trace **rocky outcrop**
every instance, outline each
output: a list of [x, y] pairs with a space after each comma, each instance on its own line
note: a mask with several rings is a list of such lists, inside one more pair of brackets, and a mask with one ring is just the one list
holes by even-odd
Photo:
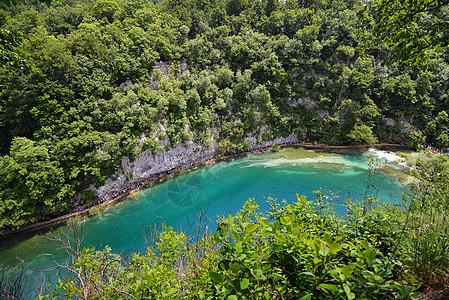
[[90, 187], [96, 194], [100, 198], [109, 198], [115, 196], [123, 190], [134, 184], [162, 173], [178, 169], [194, 164], [203, 163], [213, 158], [217, 153], [217, 142], [211, 137], [211, 146], [207, 148], [200, 144], [189, 141], [176, 147], [165, 150], [160, 149], [154, 156], [149, 149], [143, 152], [132, 162], [128, 157], [123, 157], [121, 167], [111, 178], [107, 179], [103, 186], [96, 188], [93, 186]]
[[[143, 151], [133, 162], [127, 156], [122, 159], [121, 167], [111, 178], [107, 179], [103, 186], [96, 188], [93, 186], [90, 187], [99, 198], [109, 199], [117, 196], [124, 191], [138, 183], [156, 177], [162, 173], [176, 171], [189, 166], [207, 162], [219, 154], [218, 149], [218, 143], [213, 136], [210, 139], [210, 147], [207, 148], [201, 144], [196, 143], [192, 141], [188, 141], [173, 148], [165, 147], [169, 150], [160, 150], [153, 156], [150, 150]], [[244, 141], [249, 145], [249, 150], [266, 148], [274, 144], [280, 145], [284, 144], [297, 142], [297, 138], [293, 135], [288, 135], [290, 136], [277, 138], [272, 141], [263, 141], [258, 143], [256, 137], [247, 137]], [[160, 145], [168, 145], [168, 140], [163, 140]]]

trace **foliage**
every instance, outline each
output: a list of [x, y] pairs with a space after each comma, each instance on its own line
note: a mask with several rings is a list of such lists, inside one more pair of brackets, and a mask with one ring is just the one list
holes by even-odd
[[275, 144], [271, 146], [270, 149], [272, 152], [277, 152], [281, 149], [280, 148], [277, 144]]
[[[447, 147], [449, 140], [447, 61], [448, 56], [444, 54], [429, 60], [427, 72], [410, 67], [380, 66], [387, 53], [381, 46], [361, 56], [355, 50], [362, 41], [357, 32], [371, 33], [371, 22], [376, 15], [365, 2], [249, 1], [163, 1], [155, 4], [149, 2], [92, 0], [75, 4], [66, 2], [50, 7], [21, 4], [2, 8], [0, 15], [0, 45], [2, 64], [0, 70], [0, 151], [2, 164], [18, 176], [14, 178], [3, 172], [0, 179], [4, 192], [0, 193], [0, 202], [2, 206], [0, 232], [17, 229], [22, 224], [73, 210], [73, 195], [80, 194], [92, 184], [99, 186], [119, 168], [123, 157], [135, 158], [148, 148], [154, 155], [160, 155], [159, 143], [164, 144], [164, 150], [185, 143], [195, 142], [207, 147], [217, 147], [216, 152], [229, 154], [249, 150], [248, 137], [254, 137], [259, 144], [292, 135], [304, 141], [334, 144], [388, 142], [433, 143], [439, 147]], [[16, 169], [12, 146], [29, 147], [16, 141], [27, 139], [40, 151], [45, 148], [46, 155], [35, 158], [39, 166], [21, 161], [21, 172]], [[362, 7], [369, 23], [359, 24], [354, 18]], [[48, 181], [36, 174], [53, 172]], [[23, 174], [25, 169], [38, 177], [32, 179]], [[12, 203], [18, 208], [16, 216], [11, 215]], [[31, 181], [39, 189], [34, 196]]]
[[[377, 47], [382, 44], [390, 50], [387, 62], [396, 61], [402, 64], [416, 64], [425, 65], [429, 60], [429, 56], [438, 50], [440, 51], [449, 44], [449, 40], [443, 32], [448, 32], [449, 28], [446, 20], [448, 12], [448, 1], [434, 1], [420, 0], [416, 1], [394, 0], [383, 0], [379, 1], [368, 2], [365, 8], [365, 13], [369, 10], [375, 10], [374, 19], [374, 27], [372, 33], [373, 39], [370, 43], [371, 47]], [[367, 16], [360, 13], [359, 15], [366, 20]]]
[[371, 128], [364, 124], [359, 125], [357, 123], [354, 128], [348, 135], [348, 136], [354, 143], [359, 144], [373, 144], [377, 142], [377, 138], [373, 136], [373, 132], [372, 132]]
[[[262, 214], [253, 199], [249, 199], [239, 213], [220, 219], [216, 233], [207, 232], [207, 227], [200, 226], [194, 241], [189, 241], [184, 233], [175, 233], [171, 228], [164, 228], [157, 236], [157, 240], [143, 253], [134, 253], [127, 259], [112, 253], [108, 246], [103, 250], [85, 249], [79, 253], [73, 265], [69, 267], [70, 277], [58, 282], [57, 287], [47, 297], [53, 299], [77, 297], [89, 298], [93, 297], [118, 299], [125, 298], [220, 299], [266, 299], [273, 298], [296, 299], [352, 299], [356, 298], [409, 299], [413, 294], [411, 288], [395, 281], [396, 271], [401, 266], [390, 257], [395, 253], [394, 245], [390, 243], [383, 253], [377, 246], [380, 239], [387, 237], [393, 223], [392, 215], [381, 209], [371, 212], [379, 220], [384, 220], [376, 233], [360, 235], [361, 229], [335, 214], [328, 203], [308, 201], [304, 196], [298, 197], [295, 204], [279, 204], [271, 198], [271, 211]], [[367, 214], [367, 220], [375, 220]], [[365, 229], [369, 228], [370, 224], [366, 224]]]
[[449, 227], [447, 217], [449, 206], [449, 162], [446, 156], [440, 155], [435, 155], [429, 152], [420, 152], [420, 156], [417, 159], [413, 173], [418, 180], [412, 187], [413, 193], [410, 198], [409, 213], [406, 223], [408, 228], [406, 254], [408, 258], [407, 264], [410, 266], [412, 272], [418, 276], [427, 285], [439, 288], [446, 288], [449, 284], [448, 280], [449, 272], [448, 266], [449, 260], [449, 256], [447, 252], [449, 245]]

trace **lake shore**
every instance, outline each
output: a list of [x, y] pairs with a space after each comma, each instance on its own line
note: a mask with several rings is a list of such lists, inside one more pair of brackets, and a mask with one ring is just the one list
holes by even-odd
[[[40, 228], [65, 221], [72, 218], [97, 214], [102, 209], [109, 205], [122, 199], [138, 191], [163, 182], [176, 176], [181, 175], [199, 168], [219, 162], [238, 158], [250, 155], [262, 154], [271, 151], [271, 146], [262, 147], [255, 147], [245, 152], [236, 153], [227, 155], [217, 155], [210, 157], [207, 161], [199, 163], [183, 164], [165, 172], [161, 172], [147, 178], [142, 178], [131, 184], [122, 187], [120, 191], [112, 194], [107, 198], [103, 198], [81, 206], [75, 207], [73, 212], [56, 217], [29, 224], [22, 227], [15, 231], [7, 233], [4, 237], [13, 235], [17, 233]], [[386, 143], [381, 143], [370, 145], [359, 145], [355, 146], [351, 145], [335, 146], [316, 143], [299, 142], [295, 143], [285, 143], [277, 145], [281, 148], [304, 148], [312, 150], [336, 151], [341, 150], [362, 150], [372, 147], [382, 149], [397, 151], [402, 149], [407, 150], [411, 148], [406, 145]]]

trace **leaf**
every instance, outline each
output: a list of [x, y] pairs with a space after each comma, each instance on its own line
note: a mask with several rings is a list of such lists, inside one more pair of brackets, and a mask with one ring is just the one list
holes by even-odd
[[329, 247], [322, 245], [321, 246], [319, 252], [319, 254], [323, 256], [327, 256], [328, 255], [330, 251]]
[[348, 284], [343, 284], [343, 288], [348, 298], [349, 299], [353, 299], [355, 298], [355, 294], [353, 292], [352, 294], [350, 288]]
[[227, 300], [238, 300], [237, 296], [235, 295], [231, 295], [227, 297]]
[[228, 227], [232, 227], [234, 223], [234, 217], [231, 215], [229, 215], [226, 220], [226, 225], [227, 223]]
[[376, 254], [374, 250], [373, 249], [369, 249], [363, 252], [366, 258], [368, 263], [371, 264], [372, 264], [375, 258]]
[[280, 222], [284, 225], [287, 225], [291, 223], [290, 217], [291, 216], [287, 215], [285, 216], [284, 216], [280, 218]]
[[229, 265], [232, 272], [235, 273], [236, 273], [241, 270], [241, 266], [240, 264], [235, 262], [236, 263], [232, 263]]
[[250, 233], [254, 231], [258, 228], [258, 225], [256, 224], [249, 224], [245, 229], [246, 232], [249, 233]]
[[222, 279], [220, 275], [218, 273], [211, 271], [209, 271], [209, 276], [214, 282], [219, 284], [222, 283]]
[[235, 240], [235, 242], [239, 242], [240, 238], [240, 237], [236, 231], [234, 230], [232, 230], [231, 233]]
[[292, 235], [296, 237], [298, 236], [300, 232], [300, 228], [297, 226], [296, 226], [292, 228]]
[[248, 278], [244, 278], [240, 283], [240, 287], [242, 291], [243, 290], [246, 289], [249, 285], [249, 280]]
[[340, 244], [336, 243], [331, 243], [329, 244], [330, 252], [333, 254], [335, 254], [342, 250], [342, 246]]
[[325, 232], [324, 237], [323, 236], [324, 241], [328, 244], [332, 243], [332, 237], [329, 232]]
[[228, 260], [223, 260], [219, 262], [219, 267], [223, 270], [229, 270], [230, 266], [230, 261]]
[[336, 285], [332, 284], [330, 284], [323, 283], [318, 286], [318, 287], [329, 291], [336, 291], [340, 288]]
[[285, 236], [281, 234], [277, 234], [276, 236], [275, 234], [275, 239], [276, 239], [282, 242], [286, 242], [286, 240]]
[[265, 219], [260, 219], [260, 223], [265, 227], [270, 227], [270, 226], [269, 222]]
[[361, 240], [360, 243], [365, 249], [368, 249], [369, 247], [368, 243], [364, 240]]
[[273, 230], [276, 231], [279, 229], [280, 225], [279, 221], [275, 221], [277, 222], [274, 222], [273, 226]]
[[299, 297], [296, 299], [301, 300], [308, 300], [312, 298], [312, 294], [311, 294], [307, 292], [304, 292], [300, 294], [296, 297]]
[[348, 265], [346, 265], [341, 268], [342, 275], [343, 274], [347, 279], [353, 272], [353, 267]]
[[241, 243], [237, 243], [239, 244], [235, 244], [233, 247], [238, 253], [242, 253], [243, 252], [243, 248], [241, 247]]

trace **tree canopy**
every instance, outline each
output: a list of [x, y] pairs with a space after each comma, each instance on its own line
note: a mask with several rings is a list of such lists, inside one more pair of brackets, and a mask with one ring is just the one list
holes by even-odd
[[[388, 54], [382, 46], [361, 55], [357, 50], [362, 41], [359, 32], [371, 32], [372, 25], [358, 22], [356, 16], [363, 8], [368, 21], [376, 18], [375, 12], [359, 1], [179, 1], [99, 1], [73, 2], [67, 1], [47, 7], [22, 3], [1, 9], [0, 19], [3, 37], [0, 70], [0, 162], [18, 175], [13, 178], [2, 172], [0, 201], [6, 208], [0, 212], [2, 218], [8, 219], [0, 230], [4, 232], [31, 221], [68, 212], [74, 207], [94, 201], [89, 185], [100, 186], [117, 171], [123, 157], [135, 158], [143, 153], [159, 154], [163, 151], [187, 143], [209, 147], [218, 144], [217, 152], [232, 153], [249, 150], [248, 137], [252, 137], [259, 144], [288, 136], [300, 140], [332, 144], [387, 142], [434, 143], [439, 147], [447, 147], [449, 140], [447, 134], [449, 105], [446, 55], [429, 57], [427, 70], [399, 65], [381, 66]], [[17, 147], [45, 149], [47, 155], [17, 162]], [[17, 202], [21, 220], [15, 220], [7, 203]], [[32, 183], [46, 192], [33, 192]], [[47, 180], [43, 174], [54, 172], [53, 177]], [[41, 172], [43, 177], [31, 175]]]
[[449, 45], [449, 25], [447, 21], [449, 16], [449, 1], [431, 0], [405, 1], [407, 0], [382, 0], [378, 1], [370, 1], [366, 2], [365, 11], [360, 11], [359, 16], [366, 22], [368, 17], [367, 11], [373, 12], [374, 24], [372, 33], [373, 39], [369, 43], [369, 47], [375, 48], [384, 46], [389, 49], [388, 55], [386, 59], [389, 62], [396, 61], [402, 64], [414, 64], [423, 65], [429, 61], [429, 56], [437, 52], [442, 50]]

